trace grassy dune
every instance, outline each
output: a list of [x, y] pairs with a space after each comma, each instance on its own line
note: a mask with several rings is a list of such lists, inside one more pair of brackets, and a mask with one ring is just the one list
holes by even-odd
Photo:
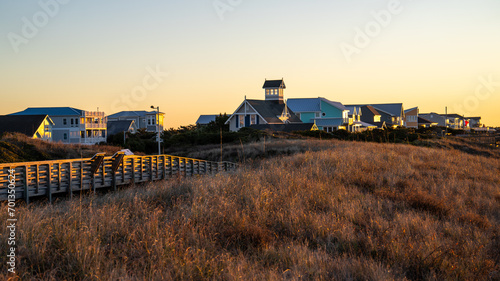
[[[52, 205], [32, 205], [28, 207], [18, 207], [18, 274], [21, 279], [63, 280], [376, 280], [499, 280], [500, 272], [500, 160], [456, 151], [403, 145], [325, 141], [287, 141], [289, 155], [248, 162], [235, 173], [185, 179], [177, 179], [128, 189], [98, 197], [85, 197]], [[5, 254], [0, 259], [0, 279], [6, 276]], [[0, 212], [0, 223], [6, 223], [6, 212]], [[0, 250], [3, 254], [7, 251], [7, 243], [1, 242]], [[0, 234], [6, 238], [6, 228], [2, 226]]]
[[66, 159], [89, 158], [100, 152], [104, 152], [108, 155], [112, 155], [122, 148], [106, 145], [72, 145], [54, 142], [48, 142], [30, 138], [23, 134], [17, 133], [13, 134], [8, 134], [0, 139], [0, 163], [6, 163], [49, 160]]

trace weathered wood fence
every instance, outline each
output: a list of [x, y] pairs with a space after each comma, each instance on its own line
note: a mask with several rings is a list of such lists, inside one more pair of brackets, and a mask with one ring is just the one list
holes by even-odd
[[479, 134], [475, 135], [459, 135], [459, 137], [465, 138], [480, 144], [489, 145], [497, 147], [500, 145], [500, 135], [496, 134], [497, 135], [489, 134]]
[[216, 162], [166, 155], [142, 156], [125, 156], [121, 151], [110, 157], [105, 157], [104, 153], [98, 154], [91, 158], [47, 161], [0, 164], [0, 201], [9, 200], [9, 194], [15, 194], [15, 199], [23, 199], [28, 203], [32, 197], [46, 196], [52, 202], [52, 195], [65, 193], [72, 198], [74, 192], [87, 190], [92, 191], [103, 188], [111, 188], [116, 190], [117, 186], [165, 179], [175, 176], [188, 176], [210, 174], [236, 169], [236, 164], [228, 162]]

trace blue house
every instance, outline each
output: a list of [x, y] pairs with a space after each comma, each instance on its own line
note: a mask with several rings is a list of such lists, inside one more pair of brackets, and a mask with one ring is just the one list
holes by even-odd
[[349, 129], [349, 110], [339, 102], [335, 102], [321, 97], [316, 98], [300, 98], [288, 99], [287, 102], [288, 107], [293, 111], [302, 122], [307, 123], [315, 123], [319, 129], [329, 132], [340, 129]]
[[23, 111], [11, 114], [9, 115], [19, 116], [48, 115], [53, 122], [51, 137], [54, 142], [60, 142], [68, 144], [94, 144], [102, 142], [106, 142], [107, 130], [107, 121], [104, 112], [94, 112], [86, 111], [70, 107], [42, 107], [38, 108], [32, 107], [33, 108], [28, 108]]

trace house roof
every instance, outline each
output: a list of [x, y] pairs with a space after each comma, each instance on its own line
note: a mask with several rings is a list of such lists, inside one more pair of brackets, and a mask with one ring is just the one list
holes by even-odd
[[83, 111], [83, 110], [78, 109], [70, 107], [30, 107], [20, 112], [9, 114], [12, 115], [39, 115], [60, 116], [81, 116]]
[[266, 80], [263, 86], [264, 90], [266, 88], [281, 88], [286, 89], [286, 87], [283, 79], [279, 80]]
[[423, 118], [419, 116], [418, 119], [418, 124], [439, 124], [436, 122], [434, 122], [427, 119]]
[[29, 136], [29, 137], [33, 137], [38, 128], [42, 125], [43, 121], [47, 118], [53, 124], [54, 124], [48, 115], [29, 115], [25, 116], [17, 115], [7, 115], [5, 116], [0, 116], [0, 133], [9, 132], [17, 132], [22, 133]]
[[108, 135], [113, 135], [122, 132], [127, 131], [134, 125], [135, 121], [133, 120], [119, 120], [117, 121], [108, 121], [107, 124], [107, 131]]
[[380, 115], [380, 114], [373, 106], [368, 105], [361, 107], [366, 109], [374, 115]]
[[[108, 116], [108, 118], [112, 118], [129, 117], [144, 117], [147, 115], [153, 115], [157, 114], [157, 111], [122, 111]], [[160, 112], [160, 114], [165, 114], [162, 112]]]
[[361, 111], [360, 113], [360, 108], [356, 106], [345, 106], [349, 112], [348, 114], [352, 115], [355, 111], [356, 113], [356, 114], [360, 115]]
[[196, 124], [200, 124], [205, 125], [213, 121], [215, 121], [217, 116], [220, 116], [218, 115], [200, 115], [197, 121], [196, 120]]
[[375, 109], [379, 109], [383, 111], [387, 112], [395, 116], [401, 116], [401, 115], [403, 111], [403, 104], [401, 103], [394, 103], [390, 104], [371, 104]]
[[409, 109], [404, 110], [404, 112], [405, 114], [416, 109], [418, 109], [418, 107], [414, 107]]
[[444, 116], [448, 118], [456, 118], [463, 119], [464, 117], [464, 116], [457, 114], [451, 113], [453, 114], [448, 113], [450, 114], [441, 114]]
[[309, 131], [313, 129], [314, 125], [314, 123], [289, 123], [287, 124], [266, 124], [252, 125], [249, 127], [255, 129], [260, 130], [264, 130], [268, 129], [274, 131], [286, 132], [303, 131]]
[[338, 102], [331, 101], [325, 98], [320, 97], [316, 98], [302, 98], [288, 99], [287, 102], [288, 106], [295, 112], [320, 112], [321, 110], [320, 105], [322, 101], [331, 105], [337, 108], [342, 111], [349, 110], [342, 103]]
[[389, 104], [367, 104], [349, 105], [346, 106], [356, 106], [361, 107], [367, 105], [373, 106], [377, 111], [382, 111], [388, 114], [395, 116], [401, 116], [403, 109], [403, 104], [401, 103], [391, 103]]
[[317, 126], [326, 127], [330, 126], [334, 127], [343, 126], [344, 122], [344, 119], [342, 118], [316, 118], [312, 120], [314, 120]]
[[[272, 101], [258, 100], [246, 100], [260, 115], [261, 117], [265, 119], [267, 123], [283, 123], [279, 118], [283, 112], [285, 108], [285, 104]], [[290, 115], [289, 121], [292, 123], [302, 123], [300, 119], [296, 116], [292, 110], [288, 107], [288, 111]]]

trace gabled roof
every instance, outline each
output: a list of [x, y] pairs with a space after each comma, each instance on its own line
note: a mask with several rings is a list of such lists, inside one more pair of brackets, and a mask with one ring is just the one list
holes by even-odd
[[348, 114], [351, 115], [355, 114], [356, 115], [361, 115], [361, 112], [360, 107], [354, 106], [345, 106], [349, 112]]
[[78, 109], [70, 107], [32, 107], [28, 108], [23, 111], [11, 114], [9, 115], [39, 115], [60, 116], [81, 116], [83, 111], [83, 110]]
[[[266, 122], [271, 124], [274, 123], [283, 123], [279, 118], [282, 114], [285, 108], [285, 104], [281, 104], [273, 101], [257, 100], [246, 100], [259, 115], [266, 120]], [[290, 115], [289, 122], [294, 123], [302, 123], [300, 119], [296, 116], [292, 110], [288, 106], [288, 112]]]
[[133, 120], [120, 120], [116, 121], [108, 121], [107, 124], [107, 131], [108, 135], [113, 135], [122, 132], [129, 131], [129, 130], [135, 123], [135, 121]]
[[403, 109], [403, 104], [401, 103], [391, 103], [389, 104], [366, 104], [350, 105], [347, 106], [356, 106], [361, 107], [367, 105], [373, 106], [377, 111], [382, 111], [390, 115], [395, 116], [401, 116]]
[[374, 108], [379, 109], [383, 111], [387, 112], [395, 116], [401, 116], [401, 115], [403, 111], [403, 104], [401, 103], [394, 103], [390, 104], [371, 104]]
[[361, 107], [366, 109], [374, 115], [382, 115], [372, 106], [369, 105]]
[[322, 101], [331, 105], [337, 108], [342, 111], [349, 110], [342, 103], [338, 102], [331, 101], [325, 98], [319, 97], [317, 98], [296, 98], [287, 100], [288, 107], [297, 112], [320, 112], [321, 110], [320, 105]]
[[263, 86], [264, 90], [266, 88], [281, 88], [286, 89], [286, 87], [283, 79], [279, 80], [266, 80]]
[[[144, 117], [147, 115], [153, 115], [157, 114], [157, 111], [122, 111], [108, 116], [106, 117], [111, 118], [130, 117]], [[165, 114], [162, 112], [160, 112], [160, 114]]]
[[54, 125], [53, 121], [46, 115], [29, 115], [25, 116], [17, 115], [8, 115], [4, 116], [0, 116], [0, 133], [9, 132], [17, 132], [22, 133], [32, 138], [38, 128], [42, 125], [43, 121], [47, 118], [50, 123]]
[[453, 114], [441, 114], [444, 116], [448, 118], [457, 118], [461, 119], [465, 118], [461, 115], [452, 113]]
[[211, 122], [216, 120], [216, 117], [220, 116], [218, 115], [200, 115], [196, 123], [197, 124], [205, 125], [210, 123]]
[[418, 109], [418, 107], [414, 107], [409, 109], [404, 110], [404, 112], [405, 114], [416, 109]]
[[419, 116], [418, 119], [418, 124], [439, 124], [436, 122], [434, 122], [427, 119], [423, 118]]

